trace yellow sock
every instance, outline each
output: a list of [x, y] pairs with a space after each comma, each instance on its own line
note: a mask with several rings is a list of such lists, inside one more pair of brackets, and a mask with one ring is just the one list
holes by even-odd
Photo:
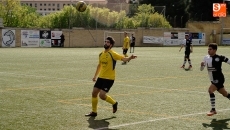
[[108, 95], [107, 96], [105, 101], [113, 105], [114, 104], [117, 102]]
[[98, 113], [97, 112], [97, 107], [98, 101], [98, 97], [94, 98], [93, 96], [92, 99], [92, 112]]

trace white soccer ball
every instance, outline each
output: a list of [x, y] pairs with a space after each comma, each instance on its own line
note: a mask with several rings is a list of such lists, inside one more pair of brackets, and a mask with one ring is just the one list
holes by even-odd
[[87, 4], [83, 1], [78, 1], [76, 5], [76, 9], [80, 12], [84, 12], [86, 10], [87, 6]]

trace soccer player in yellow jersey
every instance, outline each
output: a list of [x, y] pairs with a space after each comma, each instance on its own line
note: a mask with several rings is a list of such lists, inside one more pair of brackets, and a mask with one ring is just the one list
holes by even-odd
[[119, 60], [126, 62], [136, 58], [137, 57], [133, 55], [129, 57], [125, 57], [119, 54], [112, 50], [110, 49], [114, 46], [115, 42], [113, 38], [111, 37], [107, 37], [104, 45], [105, 50], [99, 54], [99, 63], [96, 70], [95, 74], [92, 80], [95, 82], [96, 80], [92, 93], [92, 111], [84, 116], [90, 116], [94, 117], [97, 116], [97, 112], [98, 96], [103, 100], [104, 100], [109, 103], [112, 104], [113, 109], [113, 113], [115, 113], [117, 110], [118, 102], [108, 95], [107, 94], [112, 86], [114, 82], [115, 78], [115, 71], [116, 61]]
[[[124, 40], [122, 50], [123, 48], [123, 55], [126, 57], [128, 57], [127, 53], [130, 46], [130, 40], [127, 33], [128, 32], [124, 32]], [[121, 64], [125, 65], [127, 62], [126, 61]]]

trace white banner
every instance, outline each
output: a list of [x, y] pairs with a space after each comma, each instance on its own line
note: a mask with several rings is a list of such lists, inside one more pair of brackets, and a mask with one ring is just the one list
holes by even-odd
[[2, 47], [15, 47], [15, 30], [6, 29], [2, 29]]
[[62, 35], [62, 31], [51, 31], [51, 39], [61, 39], [60, 35], [61, 36]]
[[224, 34], [223, 37], [222, 44], [226, 45], [226, 44], [230, 45], [230, 34]]
[[38, 30], [21, 30], [21, 47], [39, 47], [39, 36], [40, 38], [39, 32]]
[[192, 45], [205, 45], [205, 33], [195, 33], [179, 32], [164, 32], [164, 39], [163, 41], [164, 45], [168, 45], [172, 46], [176, 45], [180, 45], [182, 44], [184, 39], [185, 39], [185, 35], [189, 35], [189, 37], [192, 41]]
[[223, 39], [222, 44], [226, 44], [225, 45], [227, 44], [230, 45], [230, 39], [225, 39], [227, 38]]
[[149, 36], [143, 36], [143, 43], [157, 44], [162, 44], [163, 42], [163, 37], [159, 37]]

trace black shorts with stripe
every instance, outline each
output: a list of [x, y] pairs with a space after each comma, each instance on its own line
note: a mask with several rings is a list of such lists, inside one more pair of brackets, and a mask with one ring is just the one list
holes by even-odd
[[94, 86], [95, 87], [100, 89], [106, 92], [110, 92], [109, 91], [112, 86], [114, 82], [114, 80], [101, 78], [98, 78]]
[[216, 87], [219, 92], [219, 89], [224, 88], [224, 84], [225, 80], [223, 79], [217, 79], [213, 81], [211, 81], [212, 84], [216, 86]]

